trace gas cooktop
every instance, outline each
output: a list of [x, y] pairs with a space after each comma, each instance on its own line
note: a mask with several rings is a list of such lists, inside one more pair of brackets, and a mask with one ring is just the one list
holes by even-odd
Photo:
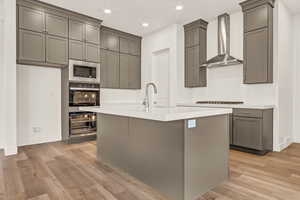
[[244, 102], [240, 101], [198, 101], [195, 103], [200, 104], [244, 104]]

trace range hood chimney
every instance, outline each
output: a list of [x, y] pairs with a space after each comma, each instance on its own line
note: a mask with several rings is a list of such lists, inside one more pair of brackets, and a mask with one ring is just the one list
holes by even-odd
[[235, 58], [230, 55], [230, 18], [229, 14], [226, 13], [219, 16], [218, 17], [218, 55], [212, 58], [202, 65], [200, 66], [202, 67], [206, 67], [210, 68], [215, 67], [221, 67], [234, 65], [238, 65], [243, 63], [243, 61]]

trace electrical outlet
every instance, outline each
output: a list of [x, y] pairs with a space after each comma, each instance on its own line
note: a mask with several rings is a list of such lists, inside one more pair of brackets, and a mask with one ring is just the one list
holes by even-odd
[[35, 133], [40, 133], [41, 132], [41, 128], [39, 127], [34, 127], [32, 129], [34, 134]]

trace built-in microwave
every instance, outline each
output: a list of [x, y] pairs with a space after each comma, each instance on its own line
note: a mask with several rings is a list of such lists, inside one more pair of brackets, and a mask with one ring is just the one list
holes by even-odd
[[100, 83], [100, 64], [98, 63], [93, 63], [81, 61], [71, 60], [69, 62], [69, 80], [75, 82], [81, 82], [96, 83]]

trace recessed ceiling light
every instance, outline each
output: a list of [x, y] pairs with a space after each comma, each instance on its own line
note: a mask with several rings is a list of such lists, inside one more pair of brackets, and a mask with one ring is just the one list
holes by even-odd
[[107, 14], [111, 14], [113, 12], [109, 9], [104, 9], [104, 13]]
[[146, 23], [142, 23], [143, 28], [144, 27], [148, 27], [149, 25], [149, 24], [145, 22]]
[[177, 5], [176, 8], [176, 10], [180, 11], [178, 10], [183, 10], [183, 5]]

